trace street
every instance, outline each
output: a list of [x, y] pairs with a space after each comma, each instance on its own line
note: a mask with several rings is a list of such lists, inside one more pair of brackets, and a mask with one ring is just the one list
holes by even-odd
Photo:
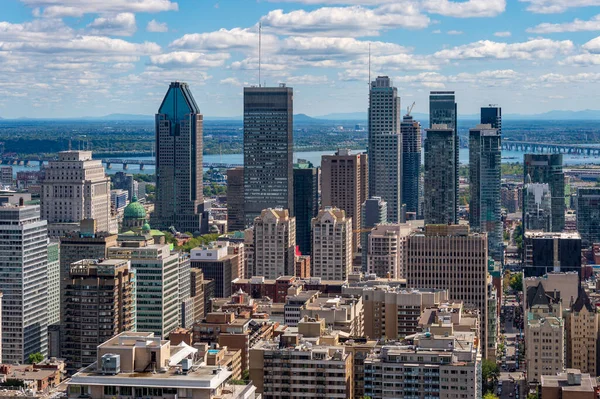
[[502, 398], [521, 398], [526, 390], [524, 371], [524, 365], [519, 362], [519, 355], [518, 343], [520, 339], [521, 331], [519, 327], [522, 322], [520, 304], [514, 296], [506, 296], [501, 311], [501, 330], [504, 337], [504, 353], [499, 357], [500, 369], [499, 385], [496, 393]]

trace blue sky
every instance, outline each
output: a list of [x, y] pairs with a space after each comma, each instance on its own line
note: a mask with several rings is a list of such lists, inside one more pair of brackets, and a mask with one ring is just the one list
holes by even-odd
[[0, 19], [0, 117], [74, 117], [124, 113], [155, 114], [170, 80], [188, 81], [205, 116], [237, 116], [242, 114], [242, 86], [257, 84], [258, 22], [263, 26], [262, 75], [268, 86], [284, 82], [294, 88], [295, 112], [316, 116], [332, 113], [366, 111], [368, 91], [368, 50], [371, 46], [371, 76], [389, 75], [399, 89], [403, 107], [417, 102], [413, 112], [427, 112], [427, 97], [430, 89], [456, 90], [460, 114], [476, 114], [480, 105], [499, 103], [506, 113], [532, 114], [557, 109], [600, 109], [600, 0], [283, 0], [2, 0]]

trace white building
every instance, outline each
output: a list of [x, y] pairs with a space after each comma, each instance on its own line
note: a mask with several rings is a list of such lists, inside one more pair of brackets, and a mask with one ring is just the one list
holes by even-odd
[[268, 279], [275, 279], [281, 276], [288, 276], [295, 275], [296, 218], [289, 215], [289, 211], [279, 208], [270, 208], [262, 211], [260, 216], [254, 218], [254, 265], [253, 276], [262, 276]]
[[337, 208], [327, 208], [319, 211], [316, 217], [312, 219], [312, 232], [313, 232], [311, 264], [311, 276], [318, 277], [328, 280], [346, 280], [352, 269], [352, 219], [346, 216], [345, 211]]

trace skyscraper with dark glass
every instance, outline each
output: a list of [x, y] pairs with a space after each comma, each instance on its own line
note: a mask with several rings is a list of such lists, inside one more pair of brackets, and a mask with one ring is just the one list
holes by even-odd
[[401, 125], [403, 151], [402, 156], [402, 204], [406, 204], [406, 212], [414, 212], [416, 216], [419, 216], [419, 196], [421, 188], [420, 177], [421, 155], [421, 126], [420, 122], [414, 120], [412, 116], [408, 114], [403, 117]]
[[250, 87], [244, 88], [244, 198], [245, 204], [244, 209], [246, 224], [251, 224], [256, 217], [260, 216], [263, 209], [274, 208], [281, 208], [289, 210], [291, 216], [294, 210], [293, 202], [294, 198], [293, 187], [293, 89], [282, 84], [278, 87]]
[[298, 160], [298, 164], [294, 164], [293, 176], [294, 184], [294, 213], [296, 217], [296, 243], [300, 251], [304, 255], [311, 255], [311, 223], [313, 218], [317, 216], [319, 207], [318, 202], [318, 187], [319, 169], [314, 167], [312, 163], [304, 160]]
[[156, 227], [164, 229], [174, 226], [178, 231], [187, 232], [208, 232], [207, 218], [203, 216], [204, 207], [203, 188], [203, 142], [202, 138], [203, 130], [203, 117], [197, 104], [187, 84], [182, 82], [172, 82], [155, 117], [156, 145], [156, 194], [155, 211], [153, 215], [153, 223]]
[[[453, 139], [454, 151], [453, 149], [454, 162], [448, 165], [452, 167], [455, 181], [449, 184], [455, 189], [453, 197], [455, 210], [453, 223], [458, 223], [457, 214], [458, 216], [459, 180], [459, 142], [457, 118], [457, 105], [454, 91], [432, 91], [430, 94], [430, 118], [430, 129], [437, 125], [446, 125], [447, 128], [453, 130]], [[447, 163], [445, 159], [443, 163]]]
[[424, 216], [425, 224], [457, 224], [457, 202], [456, 197], [458, 180], [455, 174], [456, 166], [455, 147], [455, 138], [454, 129], [448, 127], [444, 124], [439, 125], [435, 124], [431, 129], [426, 129], [426, 137], [424, 143]]
[[480, 116], [481, 124], [490, 124], [492, 128], [497, 129], [501, 137], [502, 116], [501, 107], [494, 105], [490, 104], [489, 106], [485, 107], [481, 107], [481, 112]]
[[577, 193], [577, 229], [581, 236], [584, 246], [588, 247], [595, 243], [600, 242], [600, 188], [592, 187], [579, 187]]
[[[539, 183], [545, 183], [549, 185], [551, 197], [551, 229], [554, 233], [563, 231], [565, 223], [565, 196], [563, 164], [563, 158], [562, 154], [524, 154], [524, 182]], [[524, 202], [524, 214], [529, 211]]]

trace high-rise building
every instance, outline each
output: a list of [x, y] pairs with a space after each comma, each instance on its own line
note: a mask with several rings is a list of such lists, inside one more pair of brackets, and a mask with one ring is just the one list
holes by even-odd
[[72, 264], [64, 295], [65, 308], [64, 327], [61, 343], [61, 356], [67, 360], [67, 369], [75, 371], [96, 361], [96, 348], [102, 343], [123, 332], [136, 330], [136, 289], [135, 272], [127, 260], [95, 260], [85, 259]]
[[[430, 94], [430, 109], [429, 118], [430, 128], [434, 128], [434, 125], [438, 125], [445, 124], [448, 129], [452, 129], [453, 133], [454, 147], [454, 161], [451, 166], [453, 167], [455, 185], [454, 187], [455, 209], [455, 214], [458, 215], [458, 208], [459, 188], [458, 184], [459, 178], [459, 152], [460, 142], [458, 133], [457, 114], [457, 105], [454, 91], [432, 91]], [[454, 222], [457, 223], [457, 215]], [[427, 192], [424, 196], [427, 197]]]
[[291, 217], [294, 211], [293, 174], [293, 89], [281, 83], [280, 87], [244, 87], [244, 208], [246, 224], [252, 224], [255, 218], [261, 215], [263, 209], [280, 207], [289, 210]]
[[524, 230], [539, 230], [548, 232], [552, 231], [552, 208], [551, 203], [552, 199], [549, 185], [545, 183], [531, 183], [529, 177], [523, 188], [523, 216], [522, 218]]
[[270, 208], [262, 211], [261, 215], [255, 218], [253, 233], [254, 247], [253, 276], [261, 276], [267, 279], [275, 279], [281, 276], [294, 276], [295, 272], [296, 222], [295, 217], [290, 216], [288, 210]]
[[239, 265], [242, 260], [240, 256], [236, 254], [228, 254], [229, 242], [214, 242], [205, 246], [196, 248], [191, 250], [191, 262], [192, 268], [201, 270], [204, 278], [215, 281], [215, 297], [222, 298], [232, 296], [231, 283], [236, 278], [244, 277], [239, 275]]
[[[114, 189], [122, 189], [128, 191], [128, 198], [132, 198], [135, 196], [140, 197], [139, 188], [139, 183], [134, 179], [132, 174], [127, 173], [120, 171], [111, 176], [111, 179]], [[144, 194], [142, 192], [142, 197]]]
[[488, 236], [489, 255], [496, 261], [503, 261], [503, 225], [501, 211], [501, 137], [499, 131], [488, 124], [481, 124], [469, 131], [469, 187], [470, 193], [469, 222], [471, 229], [477, 232], [485, 232]]
[[393, 87], [391, 79], [386, 76], [379, 76], [370, 84], [369, 99], [368, 144], [369, 166], [369, 196], [379, 196], [388, 203], [388, 219], [392, 222], [400, 222], [402, 201], [402, 164], [403, 146], [401, 130], [400, 103], [396, 87]]
[[304, 160], [298, 160], [298, 163], [294, 165], [294, 169], [293, 173], [294, 179], [294, 214], [296, 218], [296, 242], [302, 255], [311, 255], [311, 224], [312, 220], [317, 214], [319, 207], [318, 188], [319, 190], [319, 168], [315, 168], [312, 163]]
[[353, 252], [352, 248], [352, 223], [351, 218], [347, 217], [344, 210], [337, 208], [331, 208], [327, 207], [319, 212], [316, 217], [312, 219], [313, 252], [311, 258], [311, 276], [315, 277], [319, 277], [325, 280], [345, 280], [352, 271], [352, 256]]
[[[530, 177], [532, 183], [545, 183], [549, 185], [552, 198], [551, 202], [552, 214], [551, 231], [556, 232], [560, 232], [564, 229], [565, 219], [565, 188], [563, 168], [563, 154], [524, 154], [524, 182], [527, 182]], [[528, 211], [524, 202], [524, 213]]]
[[454, 130], [446, 125], [433, 125], [431, 129], [426, 129], [424, 161], [424, 206], [423, 213], [426, 224], [457, 224], [458, 196], [458, 177], [455, 172], [456, 158], [455, 154], [456, 148], [455, 142], [456, 138]]
[[600, 242], [600, 188], [584, 187], [579, 187], [577, 193], [577, 229], [581, 236], [583, 245], [589, 248], [592, 244]]
[[66, 233], [79, 230], [80, 221], [84, 219], [95, 219], [98, 231], [116, 233], [118, 229], [116, 219], [111, 215], [110, 180], [106, 175], [101, 160], [92, 160], [92, 151], [64, 151], [59, 153], [58, 160], [50, 161], [48, 165], [44, 170], [45, 174], [42, 184], [41, 203], [41, 217], [48, 221], [48, 234], [52, 237], [60, 237]]
[[49, 241], [47, 249], [47, 254], [48, 262], [47, 260], [48, 292], [47, 306], [48, 316], [48, 325], [54, 324], [60, 322], [60, 301], [61, 297], [60, 284], [60, 246], [58, 241]]
[[47, 250], [48, 241], [47, 222], [41, 219], [39, 206], [6, 205], [0, 206], [0, 255], [2, 270], [0, 281], [0, 290], [3, 294], [2, 307], [2, 362], [7, 363], [25, 363], [30, 354], [39, 352], [46, 357], [48, 348], [47, 319], [48, 283], [47, 266], [48, 259]]
[[421, 189], [420, 175], [422, 143], [421, 136], [421, 124], [417, 121], [409, 114], [403, 117], [401, 125], [402, 141], [403, 150], [402, 157], [402, 204], [406, 204], [406, 211], [414, 213], [416, 217], [420, 217], [419, 206], [419, 200]]
[[366, 271], [367, 265], [368, 244], [369, 245], [368, 237], [370, 230], [374, 228], [378, 224], [383, 223], [387, 223], [387, 203], [380, 198], [382, 197], [373, 197], [368, 199], [362, 204], [361, 211], [361, 263], [363, 272]]
[[352, 218], [352, 229], [354, 230], [353, 243], [353, 249], [356, 250], [360, 244], [361, 212], [361, 206], [368, 197], [369, 185], [368, 172], [369, 174], [367, 154], [351, 154], [349, 149], [340, 149], [333, 155], [322, 155], [321, 170], [322, 175], [321, 182], [321, 207], [335, 207], [346, 211], [346, 216]]
[[489, 106], [485, 107], [481, 107], [480, 120], [480, 124], [490, 124], [492, 128], [497, 129], [500, 135], [502, 130], [502, 112], [501, 108], [497, 105], [490, 104]]
[[582, 240], [580, 235], [576, 232], [548, 233], [544, 232], [526, 231], [523, 238], [524, 260], [524, 266], [523, 270], [526, 277], [533, 277], [542, 276], [551, 272], [578, 272], [581, 278], [581, 256]]
[[598, 369], [597, 360], [597, 345], [599, 328], [598, 326], [599, 316], [595, 306], [591, 301], [584, 288], [580, 286], [578, 298], [570, 304], [569, 308], [564, 312], [565, 317], [566, 347], [566, 367], [578, 369], [595, 377]]
[[413, 230], [412, 226], [405, 224], [378, 224], [369, 234], [368, 239], [369, 241], [367, 259], [367, 273], [376, 275], [383, 278], [399, 279], [404, 277], [404, 259], [405, 255], [406, 241]]
[[190, 269], [191, 285], [190, 295], [194, 301], [194, 322], [200, 321], [204, 316], [205, 312], [204, 293], [204, 276], [201, 269], [198, 269], [193, 267]]
[[155, 117], [156, 147], [156, 193], [155, 210], [153, 215], [153, 224], [162, 229], [172, 226], [179, 231], [204, 233], [208, 231], [208, 220], [204, 213], [203, 182], [203, 117], [197, 104], [187, 84], [182, 82], [171, 83]]
[[232, 169], [227, 169], [227, 227], [228, 231], [241, 231], [245, 229], [244, 208], [244, 167], [237, 167]]

